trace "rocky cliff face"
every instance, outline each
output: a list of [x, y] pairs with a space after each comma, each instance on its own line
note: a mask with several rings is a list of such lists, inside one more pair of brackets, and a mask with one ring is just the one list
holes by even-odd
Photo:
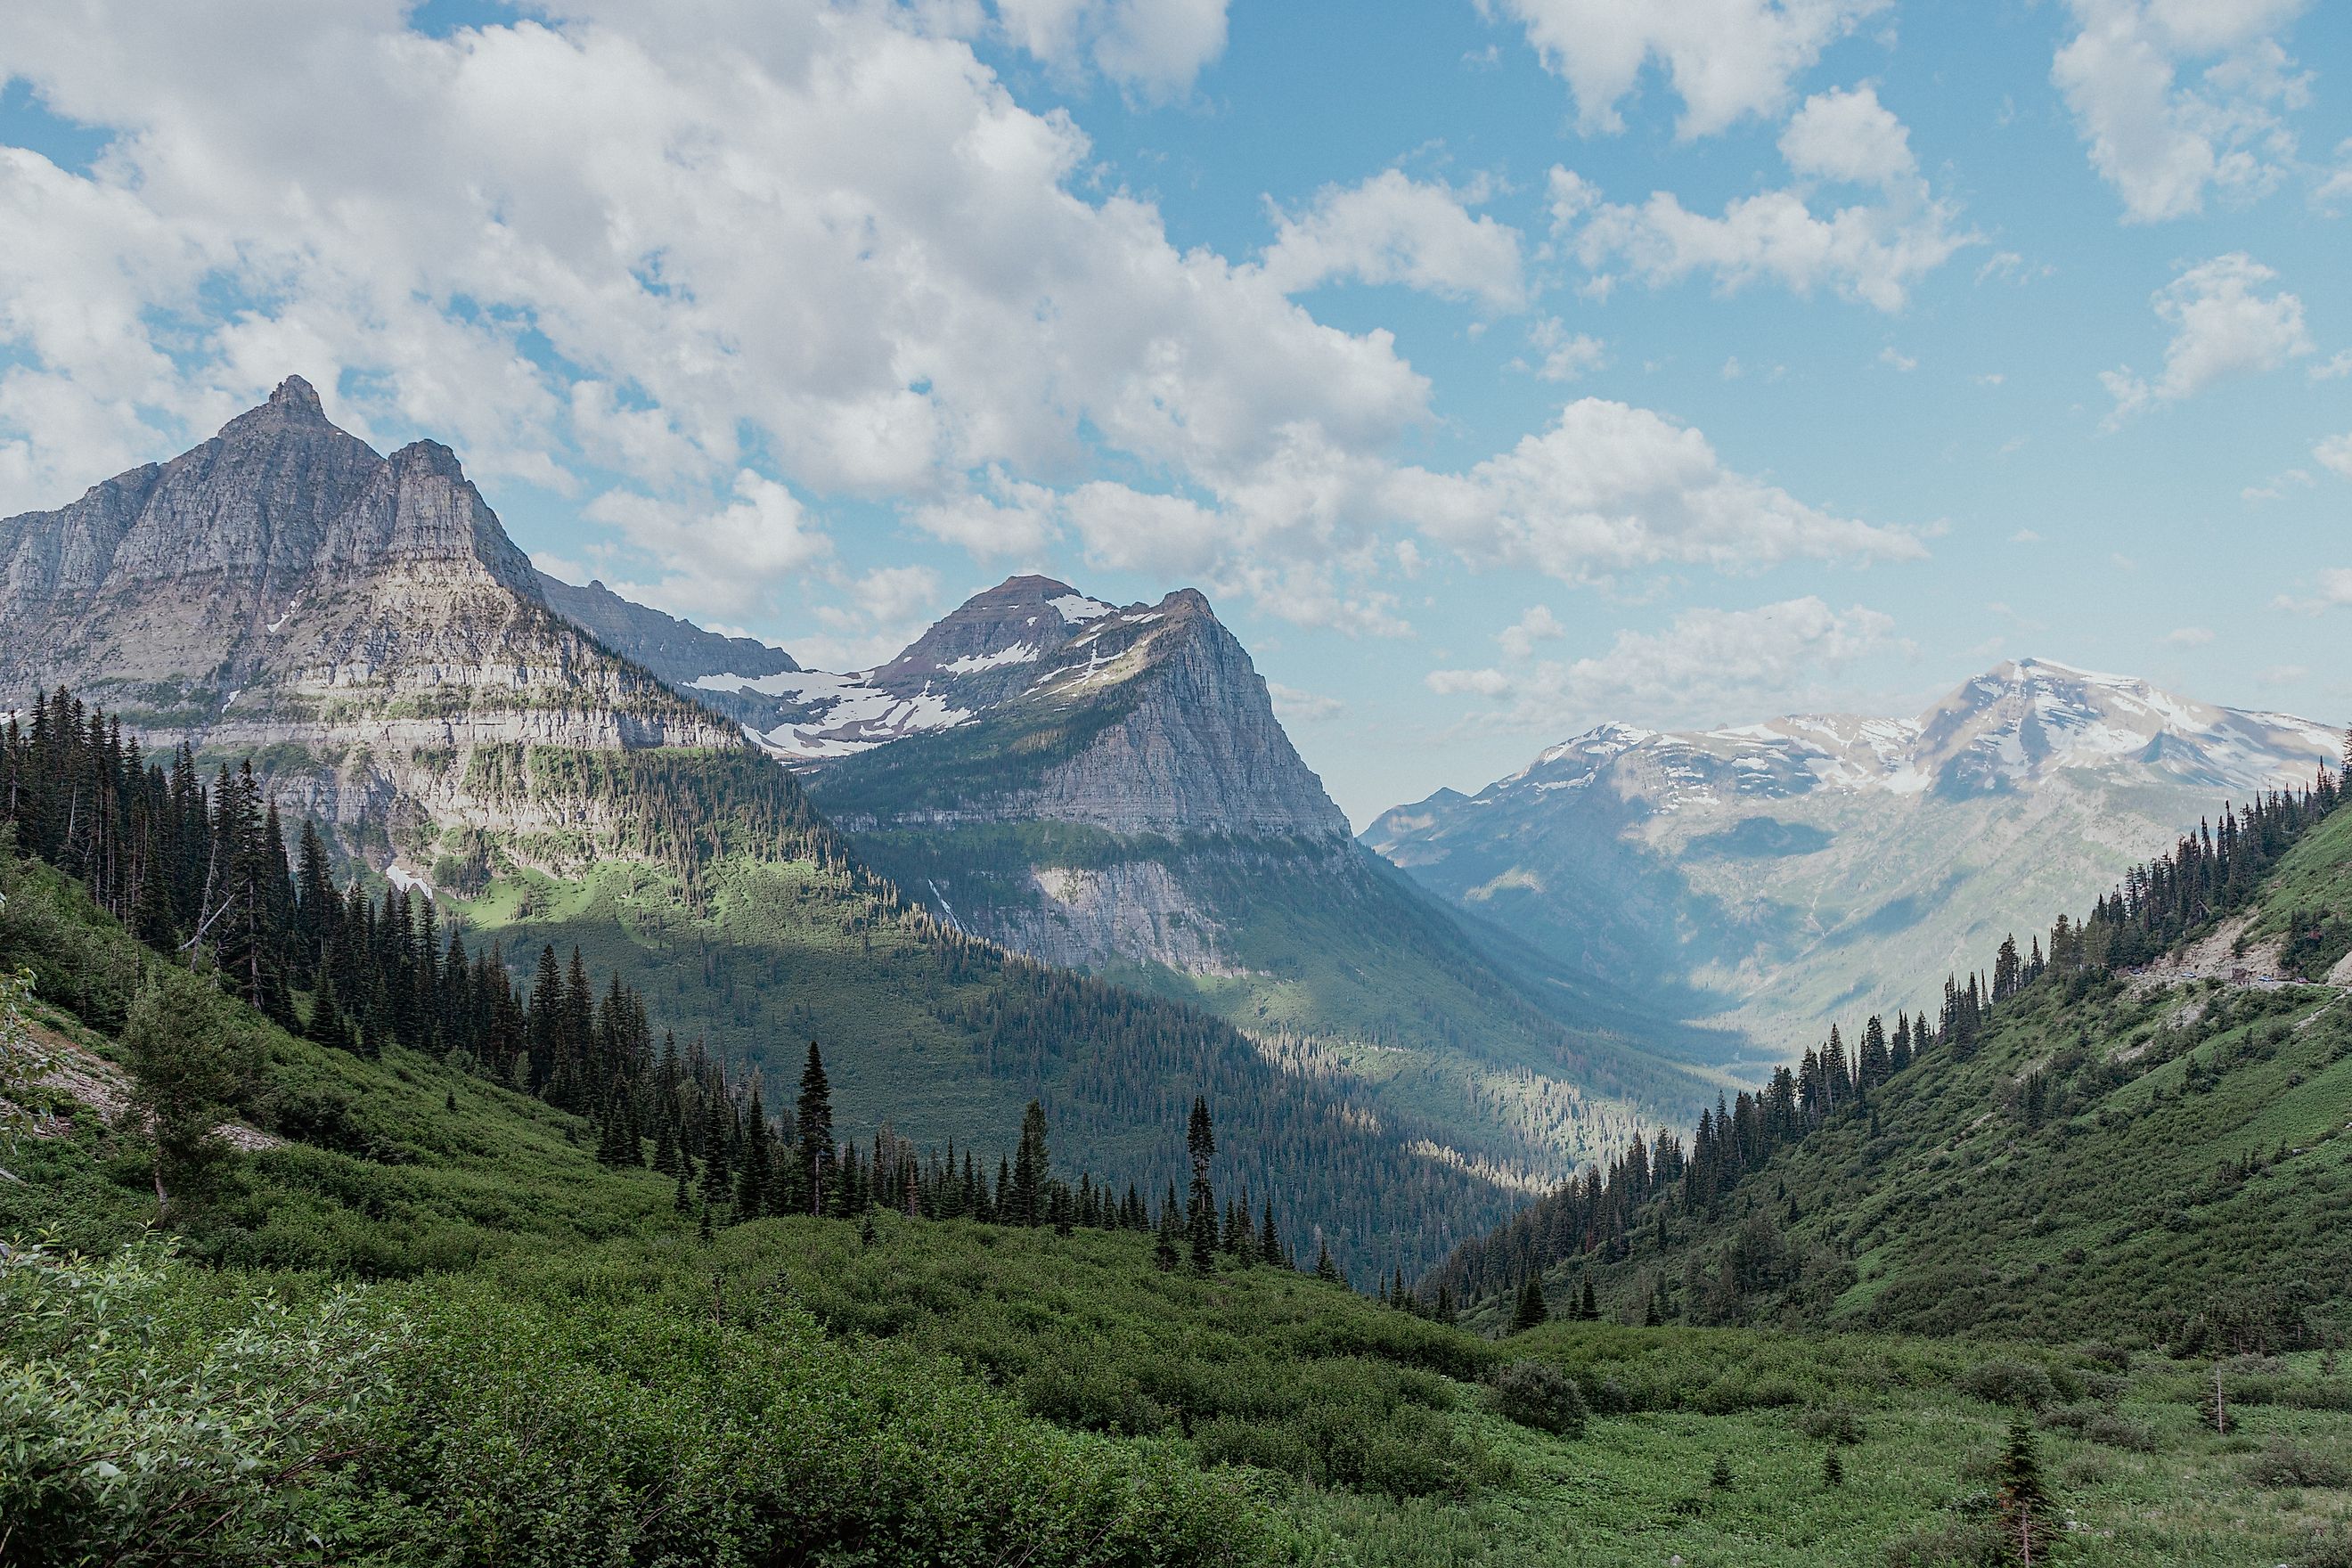
[[2338, 731], [2289, 716], [2221, 709], [2132, 679], [2031, 659], [2005, 663], [1963, 684], [1916, 720], [1807, 714], [1702, 733], [1662, 733], [1608, 724], [1543, 752], [1528, 768], [1469, 797], [1450, 790], [1381, 816], [1363, 839], [1436, 894], [1519, 933], [1565, 967], [1628, 980], [1759, 1040], [1769, 1055], [1802, 1050], [1836, 1021], [1928, 1003], [1946, 972], [1973, 968], [2011, 931], [2022, 941], [2064, 910], [2078, 916], [2125, 867], [2168, 848], [2177, 835], [2233, 797], [2305, 784], [2341, 747]]
[[60, 684], [114, 710], [145, 740], [243, 752], [275, 748], [277, 792], [293, 805], [352, 826], [390, 824], [420, 852], [434, 834], [469, 827], [583, 829], [587, 805], [482, 794], [473, 759], [486, 748], [547, 746], [594, 750], [742, 744], [732, 726], [676, 696], [549, 609], [534, 572], [445, 446], [421, 441], [383, 458], [330, 423], [309, 384], [291, 377], [268, 400], [182, 457], [116, 477], [64, 508], [0, 520], [0, 706]]
[[730, 675], [749, 681], [799, 670], [800, 667], [785, 651], [750, 637], [723, 636], [621, 597], [598, 581], [576, 587], [541, 573], [535, 579], [541, 596], [557, 614], [591, 635], [610, 650], [640, 666], [673, 687], [689, 687], [707, 678], [717, 678], [720, 687]]
[[888, 664], [858, 678], [856, 691], [831, 690], [767, 732], [771, 745], [812, 763], [811, 789], [850, 827], [865, 830], [1034, 823], [1078, 824], [1118, 835], [1344, 837], [1348, 824], [1284, 733], [1248, 655], [1195, 590], [1177, 591], [1153, 605], [1110, 606], [1047, 578], [1015, 578], [964, 605]]

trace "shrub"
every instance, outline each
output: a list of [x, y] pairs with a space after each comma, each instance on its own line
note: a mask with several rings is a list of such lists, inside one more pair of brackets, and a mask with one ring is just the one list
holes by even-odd
[[1800, 1415], [1798, 1421], [1799, 1427], [1808, 1437], [1834, 1445], [1853, 1446], [1861, 1443], [1864, 1436], [1864, 1428], [1860, 1417], [1851, 1408], [1842, 1405], [1810, 1408]]
[[1993, 1404], [2035, 1410], [2051, 1404], [2056, 1393], [2048, 1373], [2037, 1365], [2011, 1360], [1998, 1360], [1977, 1364], [1956, 1380], [1955, 1386], [1964, 1393]]
[[2247, 1464], [2246, 1475], [2253, 1484], [2269, 1488], [2310, 1487], [2340, 1488], [2352, 1484], [2352, 1469], [2335, 1456], [2318, 1453], [2290, 1441], [2274, 1440]]
[[1589, 1413], [1586, 1402], [1576, 1382], [1559, 1369], [1546, 1363], [1524, 1360], [1507, 1364], [1495, 1374], [1490, 1386], [1490, 1401], [1496, 1413], [1521, 1426], [1561, 1436], [1581, 1436]]

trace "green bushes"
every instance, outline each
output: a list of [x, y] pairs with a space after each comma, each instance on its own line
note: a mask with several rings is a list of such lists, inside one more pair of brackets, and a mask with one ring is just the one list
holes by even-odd
[[1483, 1375], [1495, 1352], [1472, 1336], [1391, 1310], [1285, 1269], [1226, 1267], [1205, 1278], [1152, 1269], [1146, 1237], [1087, 1231], [1067, 1238], [952, 1221], [913, 1223], [877, 1214], [873, 1245], [859, 1245], [845, 1224], [768, 1219], [727, 1231], [718, 1255], [734, 1292], [782, 1274], [799, 1300], [832, 1332], [899, 1340], [948, 1357], [1004, 1388], [1031, 1413], [1075, 1428], [1117, 1436], [1190, 1439], [1203, 1462], [1251, 1465], [1320, 1485], [1366, 1488], [1396, 1496], [1465, 1495], [1501, 1471], [1451, 1418], [1456, 1384]]
[[[442, 1564], [635, 1563], [1237, 1563], [1262, 1561], [1277, 1548], [1276, 1529], [1234, 1478], [1205, 1475], [1169, 1455], [1052, 1431], [931, 1356], [839, 1343], [773, 1292], [715, 1307], [698, 1276], [638, 1260], [355, 1290], [325, 1290], [297, 1278], [274, 1289], [170, 1265], [151, 1250], [97, 1262], [19, 1251], [0, 1267], [0, 1559], [31, 1568], [241, 1562], [297, 1552], [313, 1535], [328, 1560]], [[1428, 1447], [1372, 1435], [1350, 1484], [1432, 1490], [1412, 1473]]]
[[2246, 1475], [2256, 1485], [2271, 1488], [2309, 1487], [2337, 1488], [2352, 1487], [2352, 1468], [2336, 1455], [2319, 1452], [2288, 1440], [2275, 1439], [2247, 1463]]
[[1561, 1436], [1578, 1436], [1583, 1434], [1588, 1414], [1587, 1404], [1576, 1383], [1559, 1369], [1541, 1362], [1519, 1361], [1499, 1369], [1490, 1383], [1490, 1401], [1496, 1413], [1524, 1426]]
[[2051, 1404], [2057, 1395], [2052, 1378], [2042, 1367], [2014, 1360], [1995, 1360], [1978, 1364], [1954, 1382], [1958, 1390], [1993, 1404], [2037, 1410]]
[[353, 1292], [333, 1292], [295, 1304], [225, 1281], [179, 1276], [152, 1247], [96, 1262], [38, 1249], [0, 1250], [0, 1561], [28, 1567], [249, 1561], [300, 1549], [320, 1512], [319, 1489], [335, 1485], [334, 1466], [366, 1442], [369, 1406], [381, 1404], [405, 1328], [397, 1317]]

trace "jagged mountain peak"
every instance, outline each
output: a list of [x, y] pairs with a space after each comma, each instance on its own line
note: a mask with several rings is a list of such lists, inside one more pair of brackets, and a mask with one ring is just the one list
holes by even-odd
[[281, 380], [265, 402], [235, 416], [223, 426], [218, 437], [230, 440], [255, 433], [295, 427], [306, 427], [341, 432], [327, 417], [319, 394], [310, 382], [297, 374]]
[[1033, 574], [1014, 576], [968, 599], [871, 675], [875, 685], [910, 695], [928, 682], [942, 677], [970, 677], [988, 670], [1034, 663], [1069, 641], [1087, 623], [1114, 612], [1116, 606], [1096, 600], [1057, 579]]

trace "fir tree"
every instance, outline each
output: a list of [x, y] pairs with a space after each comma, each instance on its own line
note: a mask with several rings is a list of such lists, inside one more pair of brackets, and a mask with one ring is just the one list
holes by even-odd
[[816, 1040], [811, 1040], [800, 1084], [795, 1121], [796, 1141], [799, 1149], [803, 1189], [812, 1215], [824, 1213], [824, 1185], [830, 1174], [833, 1146], [833, 1121], [829, 1087]]
[[1283, 1267], [1287, 1263], [1276, 1228], [1270, 1198], [1265, 1201], [1262, 1222], [1259, 1231], [1260, 1260], [1265, 1264], [1274, 1267]]
[[2048, 1559], [2050, 1502], [2042, 1478], [2033, 1429], [2031, 1423], [2021, 1418], [2011, 1421], [1997, 1471], [1995, 1511], [2003, 1542], [2021, 1568], [2031, 1568], [2035, 1562]]
[[1209, 1173], [1215, 1148], [1212, 1118], [1204, 1097], [1196, 1095], [1187, 1128], [1187, 1145], [1192, 1171], [1186, 1217], [1192, 1267], [1197, 1274], [1210, 1271], [1217, 1239], [1217, 1211]]
[[1046, 1117], [1040, 1102], [1033, 1099], [1024, 1110], [1017, 1148], [1011, 1173], [1012, 1194], [1009, 1222], [1034, 1228], [1046, 1221], [1045, 1203], [1050, 1167]]
[[1539, 1278], [1531, 1273], [1522, 1284], [1515, 1304], [1509, 1331], [1514, 1334], [1528, 1331], [1545, 1322], [1550, 1315]]

